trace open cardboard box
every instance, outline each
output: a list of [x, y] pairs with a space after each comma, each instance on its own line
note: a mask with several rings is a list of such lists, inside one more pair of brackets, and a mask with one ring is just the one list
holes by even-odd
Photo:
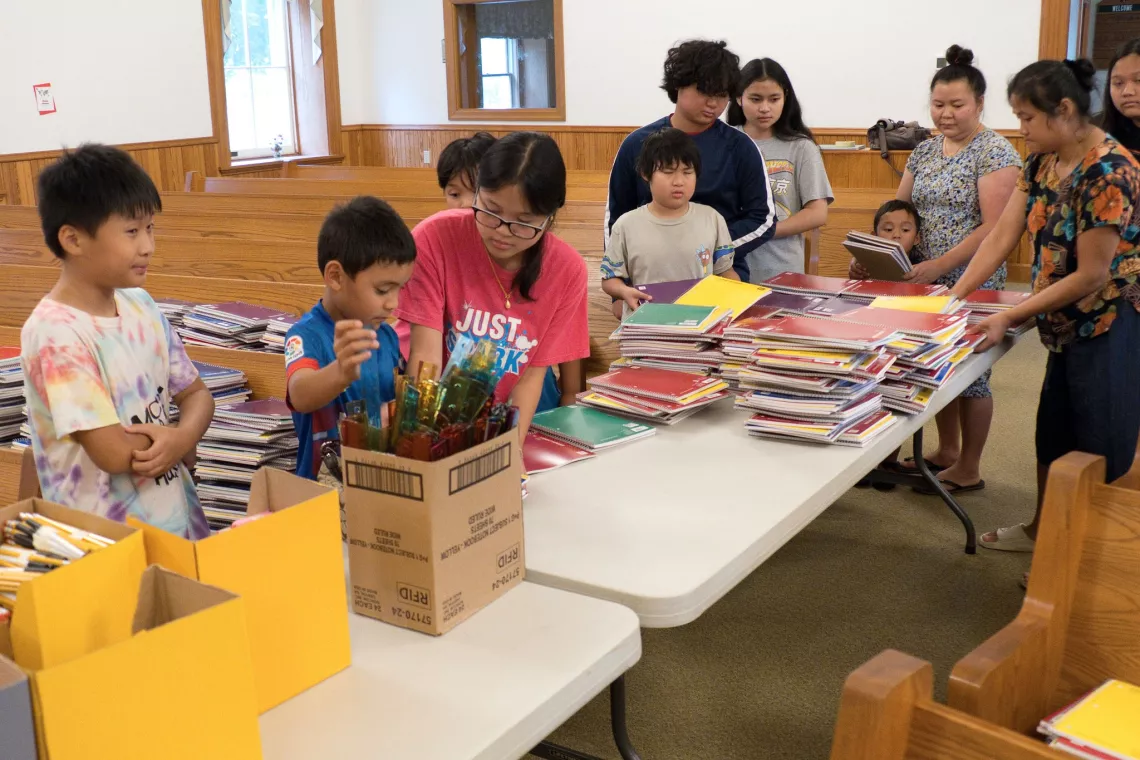
[[20, 586], [10, 624], [11, 647], [17, 664], [26, 669], [39, 669], [65, 662], [129, 637], [139, 580], [146, 567], [146, 555], [142, 534], [135, 528], [104, 518], [39, 499], [29, 499], [0, 509], [0, 523], [17, 518], [20, 513], [37, 513], [71, 526], [115, 540], [113, 544]]
[[338, 493], [334, 490], [274, 468], [262, 468], [253, 475], [248, 514], [268, 512], [272, 515], [194, 542], [137, 522], [144, 535], [148, 560], [181, 574], [241, 595], [245, 601], [260, 713], [266, 711], [351, 665], [351, 657]]
[[41, 760], [201, 760], [208, 757], [238, 760], [261, 758], [260, 738], [244, 601], [233, 593], [197, 582], [154, 565], [146, 569], [129, 601], [135, 609], [129, 637], [61, 664], [30, 671]]
[[446, 632], [522, 581], [525, 576], [521, 488], [521, 457], [517, 429], [438, 462], [425, 462], [379, 453], [343, 447], [349, 563], [355, 612], [436, 636]]

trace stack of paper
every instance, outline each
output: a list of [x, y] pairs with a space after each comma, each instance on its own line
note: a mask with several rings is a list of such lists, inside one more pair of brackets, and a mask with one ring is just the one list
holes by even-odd
[[618, 341], [622, 358], [613, 367], [640, 366], [707, 374], [719, 367], [722, 357], [718, 345], [729, 318], [729, 309], [712, 306], [697, 306], [677, 304], [645, 303], [626, 318], [610, 338]]
[[[1019, 305], [1030, 298], [1032, 294], [1023, 292], [988, 290], [976, 290], [965, 299], [963, 305], [967, 312], [970, 325], [976, 325], [990, 315], [1008, 310]], [[1024, 322], [1011, 326], [1006, 335], [1019, 336], [1028, 332], [1034, 328], [1036, 323], [1035, 318], [1030, 318]]]
[[156, 299], [156, 305], [172, 327], [177, 329], [183, 326], [183, 320], [186, 314], [194, 308], [195, 304], [185, 301], [177, 299]]
[[898, 242], [856, 231], [851, 231], [843, 242], [844, 246], [872, 277], [881, 280], [898, 281], [913, 268], [907, 255]]
[[289, 329], [299, 321], [299, 317], [283, 314], [269, 320], [266, 331], [261, 339], [262, 345], [267, 352], [276, 353], [283, 353], [286, 335]]
[[23, 435], [22, 429], [27, 423], [22, 370], [19, 349], [14, 347], [0, 347], [0, 447], [10, 447]]
[[586, 381], [591, 389], [578, 396], [580, 404], [639, 419], [672, 424], [688, 417], [719, 399], [728, 397], [728, 385], [719, 379], [695, 374], [640, 366], [633, 366], [616, 369]]
[[290, 315], [274, 309], [240, 302], [229, 302], [216, 304], [196, 306], [183, 317], [183, 326], [179, 331], [185, 343], [230, 348], [248, 348], [252, 350], [261, 350], [263, 336], [267, 330], [269, 321]]
[[257, 469], [264, 466], [290, 471], [295, 471], [298, 444], [290, 411], [283, 400], [268, 399], [258, 401], [220, 405], [216, 408], [213, 421], [198, 445], [195, 473], [199, 481], [198, 492], [209, 523], [213, 529], [223, 528], [244, 516], [249, 497], [250, 484]]
[[730, 356], [751, 349], [750, 365], [738, 373], [738, 381], [745, 392], [736, 399], [736, 408], [757, 413], [746, 423], [750, 434], [766, 437], [793, 438], [851, 445], [866, 445], [896, 422], [890, 414], [882, 414], [883, 397], [876, 391], [880, 380], [884, 379], [897, 358], [886, 347], [901, 336], [893, 329], [807, 317], [790, 316], [774, 319], [750, 319], [735, 323], [727, 329], [724, 350]]
[[789, 272], [785, 272], [767, 280], [762, 284], [773, 290], [786, 293], [830, 297], [839, 295], [858, 282], [849, 279], [804, 274]]
[[194, 361], [193, 363], [199, 374], [200, 378], [213, 395], [216, 404], [238, 403], [248, 401], [251, 393], [247, 383], [246, 375], [240, 370]]
[[532, 421], [531, 428], [549, 437], [592, 452], [641, 439], [655, 434], [656, 430], [651, 426], [623, 419], [579, 405], [554, 408], [535, 414]]
[[1140, 687], [1117, 680], [1109, 680], [1093, 692], [1055, 714], [1041, 721], [1038, 731], [1048, 737], [1050, 746], [1073, 755], [1094, 760], [1140, 760], [1140, 734], [1135, 725], [1140, 712]]
[[938, 296], [948, 293], [948, 289], [944, 285], [934, 284], [918, 284], [906, 282], [891, 282], [879, 280], [855, 280], [852, 285], [843, 291], [843, 297], [850, 299], [858, 299], [870, 302], [881, 297], [911, 297]]

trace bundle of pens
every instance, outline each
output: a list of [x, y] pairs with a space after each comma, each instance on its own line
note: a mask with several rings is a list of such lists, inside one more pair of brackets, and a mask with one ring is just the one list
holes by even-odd
[[518, 408], [493, 402], [495, 391], [503, 373], [497, 362], [498, 349], [495, 343], [486, 340], [476, 341], [467, 336], [460, 336], [439, 381], [435, 380], [435, 365], [423, 364], [416, 379], [401, 375], [395, 377], [395, 400], [383, 405], [377, 404], [374, 413], [366, 401], [352, 404], [340, 421], [340, 439], [344, 446], [387, 453], [422, 461], [437, 461], [494, 438], [518, 425]]
[[20, 585], [88, 554], [113, 544], [112, 540], [84, 531], [35, 513], [21, 513], [18, 519], [9, 520], [4, 524], [0, 546], [0, 608], [12, 609]]

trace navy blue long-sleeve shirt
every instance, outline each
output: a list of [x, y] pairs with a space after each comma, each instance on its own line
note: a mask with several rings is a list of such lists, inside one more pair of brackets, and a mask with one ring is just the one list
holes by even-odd
[[[740, 131], [718, 120], [706, 130], [692, 137], [700, 151], [702, 165], [692, 201], [714, 207], [725, 219], [736, 250], [734, 267], [744, 281], [748, 281], [747, 253], [774, 236], [776, 219], [764, 160], [754, 141]], [[620, 147], [611, 171], [605, 229], [607, 248], [613, 223], [622, 215], [651, 201], [649, 186], [637, 173], [636, 164], [643, 143], [649, 135], [671, 125], [671, 117], [666, 117], [628, 134]]]

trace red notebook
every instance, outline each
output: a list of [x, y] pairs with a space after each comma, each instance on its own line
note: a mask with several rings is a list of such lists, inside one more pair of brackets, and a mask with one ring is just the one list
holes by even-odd
[[771, 335], [791, 339], [802, 338], [815, 343], [833, 341], [852, 342], [874, 346], [894, 339], [896, 331], [888, 328], [874, 325], [817, 318], [788, 316], [777, 320], [764, 320], [767, 324], [759, 325], [755, 328], [758, 335]]
[[988, 290], [976, 290], [964, 299], [967, 304], [982, 306], [988, 305], [1014, 307], [1022, 303], [1033, 294], [1014, 291]]
[[523, 448], [523, 462], [526, 473], [531, 475], [559, 468], [578, 461], [595, 457], [595, 453], [546, 436], [538, 432], [532, 431], [527, 434]]
[[959, 326], [965, 326], [968, 317], [961, 313], [947, 315], [905, 311], [901, 310], [864, 307], [847, 313], [842, 316], [843, 321], [858, 322], [890, 328], [906, 333], [923, 336], [932, 336], [947, 330], [952, 330]]
[[861, 280], [853, 283], [851, 287], [844, 291], [844, 296], [871, 299], [882, 297], [902, 297], [935, 296], [945, 293], [947, 289], [944, 285], [930, 284], [920, 284], [904, 282], [893, 282], [877, 280]]
[[761, 284], [778, 291], [805, 293], [837, 295], [846, 291], [855, 281], [839, 278], [788, 272], [773, 277]]
[[677, 401], [718, 383], [719, 379], [682, 372], [643, 367], [632, 366], [614, 370], [589, 380], [588, 384], [593, 387], [672, 401]]

